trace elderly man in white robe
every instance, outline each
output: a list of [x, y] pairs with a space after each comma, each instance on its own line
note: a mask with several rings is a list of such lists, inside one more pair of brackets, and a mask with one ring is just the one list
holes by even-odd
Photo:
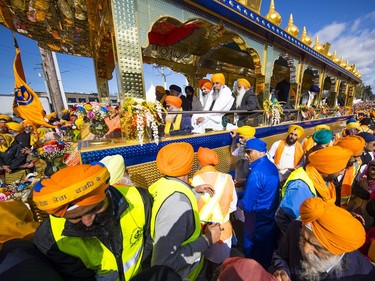
[[[229, 111], [231, 108], [234, 101], [231, 90], [225, 85], [225, 76], [221, 73], [217, 73], [212, 75], [211, 80], [213, 87], [213, 91], [209, 95], [205, 104], [203, 111]], [[223, 130], [222, 117], [225, 113], [210, 113], [206, 114], [194, 114], [192, 117], [192, 125], [194, 128], [193, 133], [204, 133], [206, 129], [215, 130]]]

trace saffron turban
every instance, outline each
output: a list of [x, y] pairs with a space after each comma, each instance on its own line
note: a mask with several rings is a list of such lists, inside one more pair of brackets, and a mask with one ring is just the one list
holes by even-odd
[[156, 86], [155, 89], [156, 91], [160, 93], [165, 94], [166, 92], [164, 88], [165, 87], [160, 86]]
[[182, 102], [181, 98], [174, 96], [169, 96], [171, 95], [167, 96], [165, 100], [166, 104], [167, 104], [180, 108], [182, 104]]
[[23, 126], [20, 124], [16, 122], [7, 122], [6, 124], [10, 130], [16, 131], [19, 132], [23, 130]]
[[62, 169], [54, 174], [50, 177], [39, 182], [34, 186], [33, 199], [38, 208], [56, 216], [63, 217], [68, 209], [68, 205], [87, 206], [92, 205], [100, 202], [106, 198], [105, 189], [108, 187], [110, 174], [102, 163], [97, 162], [92, 164], [86, 164], [68, 167]]
[[314, 141], [318, 144], [329, 144], [332, 139], [333, 133], [332, 131], [324, 129], [323, 129], [315, 132], [312, 137]]
[[178, 86], [174, 84], [170, 85], [169, 90], [171, 90], [169, 91], [174, 90], [178, 92], [181, 93], [182, 90], [181, 87]]
[[315, 127], [315, 131], [324, 130], [322, 129], [327, 130], [331, 130], [330, 126], [326, 125], [318, 125]]
[[266, 152], [267, 150], [267, 144], [265, 142], [261, 140], [256, 138], [252, 138], [247, 141], [245, 147], [246, 150], [252, 149], [256, 150], [260, 152]]
[[211, 78], [212, 83], [218, 82], [223, 85], [225, 85], [225, 78], [223, 73], [215, 73], [217, 74], [213, 74]]
[[29, 120], [24, 120], [23, 122], [23, 126], [24, 128], [29, 125], [32, 126], [33, 126], [33, 122]]
[[298, 134], [298, 138], [302, 137], [303, 133], [304, 133], [304, 129], [300, 126], [296, 125], [291, 125], [290, 127], [289, 125], [288, 134], [289, 134], [293, 132], [295, 129], [297, 136]]
[[216, 152], [208, 148], [200, 147], [198, 150], [197, 155], [197, 159], [201, 166], [206, 166], [211, 165], [216, 166], [218, 165], [220, 161], [218, 156]]
[[246, 88], [250, 88], [251, 86], [250, 82], [246, 79], [242, 78], [241, 78], [237, 80], [237, 84], [238, 86], [241, 85], [245, 87]]
[[345, 168], [350, 158], [353, 154], [351, 150], [337, 146], [331, 146], [316, 151], [310, 154], [309, 157], [310, 164], [320, 172], [326, 174], [333, 174], [338, 172]]
[[237, 134], [246, 138], [253, 138], [255, 134], [256, 130], [254, 127], [248, 126], [242, 126], [240, 127], [236, 130]]
[[5, 145], [0, 145], [0, 152], [5, 152], [11, 145], [15, 140], [13, 137], [7, 134], [0, 134], [1, 137], [4, 138], [5, 142]]
[[303, 225], [310, 224], [313, 234], [323, 247], [333, 254], [338, 255], [356, 250], [364, 244], [365, 240], [365, 231], [363, 225], [347, 211], [345, 209], [338, 207], [331, 203], [324, 202], [321, 198], [317, 197], [313, 198], [309, 198], [302, 203], [300, 207], [300, 214]]
[[112, 185], [118, 183], [123, 176], [125, 171], [125, 165], [124, 158], [120, 155], [118, 154], [110, 156], [107, 156], [100, 160], [100, 161], [108, 170], [110, 174], [110, 178], [109, 183]]
[[342, 138], [335, 142], [334, 146], [335, 145], [351, 150], [354, 156], [358, 156], [361, 155], [366, 144], [365, 140], [362, 137], [358, 136], [348, 136], [343, 138]]
[[208, 79], [201, 79], [198, 81], [198, 85], [200, 89], [203, 87], [204, 87], [211, 90], [212, 88], [212, 84], [210, 80]]
[[156, 164], [160, 172], [165, 175], [169, 176], [173, 176], [177, 177], [187, 175], [189, 174], [192, 168], [194, 159], [194, 150], [191, 144], [184, 142], [177, 143], [171, 143], [161, 148], [157, 155], [156, 160]]

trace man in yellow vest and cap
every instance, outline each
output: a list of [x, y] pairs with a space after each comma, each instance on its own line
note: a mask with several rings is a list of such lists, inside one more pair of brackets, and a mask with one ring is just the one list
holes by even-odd
[[184, 142], [171, 143], [161, 148], [156, 157], [156, 164], [163, 177], [150, 186], [148, 190], [153, 198], [153, 202], [151, 222], [151, 236], [153, 240], [153, 249], [151, 265], [165, 265], [170, 267], [179, 273], [181, 277], [193, 281], [200, 277], [204, 276], [203, 266], [204, 262], [203, 255], [209, 247], [219, 241], [221, 232], [220, 224], [213, 224], [206, 226], [203, 236], [200, 222], [196, 197], [192, 190], [194, 188], [188, 184], [188, 176], [192, 169], [194, 158], [194, 150], [191, 144]]
[[[149, 230], [149, 222], [151, 214], [151, 198], [145, 189], [122, 185], [114, 187], [110, 185], [119, 181], [124, 167], [116, 158], [103, 160], [112, 170], [111, 175], [105, 165], [99, 162], [68, 167], [57, 172], [50, 177], [37, 183], [34, 188], [33, 199], [39, 209], [46, 211], [50, 215], [37, 230], [34, 236], [34, 242], [41, 252], [54, 263], [59, 272], [65, 280], [128, 280], [138, 274], [150, 255], [151, 245]], [[115, 164], [108, 164], [117, 160]]]

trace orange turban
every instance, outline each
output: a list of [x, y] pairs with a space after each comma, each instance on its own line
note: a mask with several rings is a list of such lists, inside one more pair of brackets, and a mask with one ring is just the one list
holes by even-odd
[[355, 157], [361, 155], [366, 144], [364, 139], [362, 137], [358, 136], [348, 136], [338, 140], [334, 145], [335, 145], [339, 146], [343, 148], [350, 149]]
[[23, 126], [24, 128], [29, 125], [32, 126], [34, 126], [33, 122], [29, 120], [24, 120], [23, 122]]
[[225, 78], [223, 73], [215, 73], [217, 74], [213, 74], [211, 78], [212, 83], [218, 82], [223, 85], [225, 85]]
[[155, 89], [156, 91], [160, 93], [165, 94], [166, 92], [164, 88], [165, 87], [160, 86], [156, 86]]
[[310, 154], [309, 157], [310, 164], [320, 172], [326, 174], [331, 174], [336, 173], [340, 171], [346, 167], [349, 160], [352, 155], [352, 151], [348, 149], [337, 146], [331, 146], [316, 151]]
[[245, 137], [246, 138], [253, 138], [255, 135], [256, 129], [254, 127], [248, 126], [242, 126], [240, 127], [236, 130], [237, 134]]
[[53, 214], [60, 217], [64, 217], [69, 205], [86, 206], [95, 204], [105, 199], [106, 195], [104, 190], [108, 187], [110, 174], [103, 164], [96, 163], [92, 165], [88, 164], [67, 167], [57, 172], [50, 177], [39, 182], [34, 186], [33, 199], [39, 209], [43, 210], [50, 214]]
[[219, 163], [219, 158], [216, 152], [208, 148], [201, 147], [198, 149], [197, 156], [198, 162], [199, 162], [201, 166], [206, 166], [210, 165], [217, 166]]
[[174, 96], [169, 96], [171, 95], [167, 96], [165, 101], [167, 105], [168, 104], [176, 107], [181, 107], [182, 103], [182, 102], [181, 98]]
[[171, 143], [161, 148], [157, 155], [156, 159], [156, 163], [159, 170], [162, 174], [169, 176], [173, 176], [177, 177], [187, 175], [189, 174], [192, 168], [194, 159], [194, 150], [191, 144], [184, 142], [177, 143]]
[[201, 79], [198, 81], [198, 85], [200, 89], [203, 87], [204, 87], [211, 90], [212, 88], [212, 84], [210, 80], [208, 79]]
[[241, 85], [245, 87], [246, 88], [250, 88], [251, 86], [250, 82], [246, 79], [242, 78], [241, 78], [237, 80], [237, 84], [238, 86]]
[[10, 130], [16, 131], [18, 132], [22, 131], [23, 127], [22, 125], [16, 122], [7, 122], [6, 124]]
[[304, 129], [300, 126], [296, 125], [291, 125], [290, 127], [289, 125], [288, 134], [289, 134], [295, 130], [297, 135], [298, 135], [298, 138], [302, 137], [303, 133], [304, 133]]
[[9, 116], [4, 114], [0, 114], [0, 119], [2, 119], [6, 121], [7, 122], [11, 121], [13, 119]]
[[338, 207], [331, 203], [324, 202], [321, 198], [317, 197], [313, 198], [309, 198], [302, 203], [300, 207], [300, 214], [303, 225], [310, 224], [312, 231], [314, 235], [323, 247], [333, 254], [338, 255], [356, 250], [364, 244], [365, 240], [365, 236], [366, 234], [363, 225], [347, 211], [345, 209]]
[[331, 130], [330, 126], [326, 125], [318, 125], [315, 127], [315, 131], [324, 130], [326, 130], [330, 131]]

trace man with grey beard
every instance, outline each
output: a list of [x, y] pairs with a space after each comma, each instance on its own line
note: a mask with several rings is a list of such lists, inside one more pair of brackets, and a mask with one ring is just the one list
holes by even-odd
[[362, 246], [365, 240], [365, 232], [363, 227], [360, 222], [356, 219], [347, 211], [330, 203], [325, 202], [320, 198], [316, 197], [305, 200], [300, 207], [301, 221], [297, 220], [292, 222], [277, 251], [274, 252], [272, 264], [269, 270], [278, 281], [292, 281], [307, 280], [311, 281], [332, 280], [358, 281], [375, 280], [375, 268], [357, 249]]

